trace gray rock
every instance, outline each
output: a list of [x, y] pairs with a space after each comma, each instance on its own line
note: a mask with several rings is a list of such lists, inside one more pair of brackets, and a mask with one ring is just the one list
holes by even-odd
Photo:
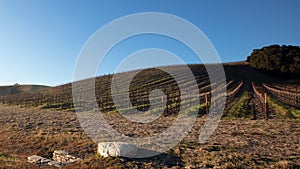
[[55, 161], [51, 161], [47, 163], [49, 164], [48, 165], [56, 167], [61, 167], [60, 163]]
[[123, 142], [100, 142], [102, 143], [98, 143], [98, 150], [97, 150], [100, 155], [104, 157], [112, 156], [115, 157], [131, 157], [135, 155], [138, 149], [137, 148], [135, 145], [130, 144]]
[[69, 153], [63, 150], [56, 150], [55, 152], [54, 150], [53, 156], [53, 160], [54, 160], [61, 163], [71, 163], [76, 162], [80, 160], [81, 160], [81, 159], [74, 156], [67, 154]]
[[53, 161], [51, 160], [46, 158], [42, 158], [41, 161], [41, 163], [47, 163]]
[[49, 159], [36, 155], [35, 155], [28, 157], [28, 162], [36, 164], [48, 164], [50, 166], [59, 167], [82, 160], [82, 159], [76, 157], [68, 154], [69, 153], [63, 150], [55, 150], [53, 154], [53, 160]]
[[53, 154], [62, 155], [68, 155], [68, 152], [67, 152], [63, 150], [55, 150]]
[[41, 160], [45, 158], [42, 157], [37, 155], [33, 155], [28, 157], [28, 161], [29, 163], [33, 163], [37, 164], [41, 163]]

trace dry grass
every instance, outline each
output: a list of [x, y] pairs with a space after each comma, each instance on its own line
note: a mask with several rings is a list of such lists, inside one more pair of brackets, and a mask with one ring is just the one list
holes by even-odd
[[[201, 127], [206, 117], [199, 117], [195, 125], [190, 132], [182, 142], [172, 149], [165, 153], [154, 157], [143, 159], [109, 158], [102, 158], [96, 155], [96, 144], [92, 142], [82, 130], [78, 121], [75, 113], [35, 109], [29, 109], [14, 107], [0, 106], [0, 168], [35, 168], [42, 167], [30, 164], [26, 161], [28, 156], [35, 154], [50, 158], [54, 150], [62, 149], [69, 151], [72, 155], [85, 159], [81, 162], [63, 168], [180, 168], [184, 167], [189, 168], [270, 168], [300, 168], [300, 120], [287, 120], [283, 121], [277, 120], [269, 121], [244, 119], [222, 120], [217, 129], [206, 144], [200, 144], [197, 142]], [[164, 131], [169, 124], [164, 121], [172, 121], [172, 117], [165, 117], [165, 119], [159, 120], [151, 128], [130, 123], [126, 120], [119, 118], [118, 114], [111, 114], [105, 118], [119, 131], [127, 135], [132, 134], [136, 137], [142, 137], [156, 134]], [[136, 127], [134, 130], [132, 126]]]

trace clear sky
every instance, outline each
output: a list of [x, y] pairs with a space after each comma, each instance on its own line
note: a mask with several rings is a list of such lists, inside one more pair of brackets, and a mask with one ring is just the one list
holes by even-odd
[[[15, 83], [26, 84], [34, 84], [57, 85], [72, 81], [75, 63], [81, 49], [90, 36], [101, 27], [117, 18], [130, 14], [141, 12], [160, 12], [172, 14], [190, 21], [206, 34], [217, 50], [222, 61], [228, 62], [245, 60], [253, 49], [272, 44], [283, 44], [300, 45], [300, 0], [251, 0], [247, 1], [235, 0], [151, 0], [99, 0], [95, 1], [73, 0], [0, 0], [0, 85], [10, 85]], [[170, 40], [151, 35], [142, 37], [136, 37], [121, 45], [117, 51], [112, 51], [100, 68], [102, 73], [113, 72], [120, 61], [118, 57], [125, 56], [137, 50], [144, 48], [156, 47], [168, 50], [177, 49], [178, 42], [169, 42]], [[172, 51], [182, 56], [187, 63], [198, 63], [199, 61], [190, 56], [188, 51], [184, 52]]]

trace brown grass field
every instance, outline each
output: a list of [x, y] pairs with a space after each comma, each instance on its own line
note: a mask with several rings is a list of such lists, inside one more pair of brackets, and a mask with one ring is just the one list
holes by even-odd
[[[27, 162], [27, 157], [35, 154], [50, 158], [53, 151], [59, 149], [66, 150], [75, 156], [82, 158], [83, 161], [64, 167], [65, 168], [300, 168], [300, 121], [293, 119], [253, 120], [245, 118], [231, 119], [222, 119], [217, 129], [206, 144], [202, 144], [197, 142], [200, 129], [205, 119], [205, 115], [198, 118], [194, 126], [188, 135], [177, 146], [165, 153], [154, 157], [142, 159], [112, 158], [103, 158], [96, 155], [97, 145], [89, 139], [80, 126], [75, 113], [62, 111], [50, 110], [44, 110], [37, 108], [22, 108], [14, 106], [8, 106], [0, 105], [0, 168], [52, 168], [48, 166], [37, 166]], [[108, 121], [124, 134], [133, 134], [139, 136], [144, 136], [145, 131], [151, 134], [160, 132], [169, 124], [162, 121], [172, 121], [173, 116], [165, 117], [150, 129], [143, 127], [133, 130], [131, 124], [126, 121], [116, 118], [117, 114], [109, 114], [107, 117]]]
[[[134, 159], [119, 157], [112, 157], [104, 158], [97, 155], [97, 145], [86, 134], [82, 128], [74, 111], [72, 92], [72, 84], [67, 84], [29, 93], [25, 92], [6, 96], [0, 95], [0, 168], [53, 168], [45, 165], [35, 165], [26, 161], [28, 156], [37, 155], [52, 159], [53, 150], [67, 150], [71, 155], [84, 159], [76, 163], [61, 168], [154, 168], [300, 168], [300, 118], [299, 101], [300, 79], [282, 79], [261, 73], [252, 69], [244, 62], [224, 64], [227, 83], [232, 82], [227, 88], [228, 93], [238, 88], [237, 92], [231, 99], [227, 100], [223, 117], [214, 133], [207, 142], [200, 144], [198, 140], [201, 129], [206, 118], [205, 103], [200, 105], [196, 122], [187, 136], [177, 145], [170, 150], [154, 157], [139, 159]], [[146, 137], [158, 135], [171, 126], [178, 113], [179, 98], [176, 94], [177, 88], [174, 79], [162, 72], [154, 69], [149, 69], [141, 73], [131, 84], [130, 89], [133, 93], [131, 97], [133, 103], [145, 110], [150, 106], [147, 100], [134, 103], [140, 97], [139, 93], [148, 93], [154, 89], [159, 88], [169, 94], [169, 111], [163, 110], [164, 115], [150, 124], [133, 123], [121, 116], [113, 105], [110, 90], [111, 75], [97, 77], [95, 85], [99, 109], [103, 110], [107, 122], [115, 129], [123, 134], [133, 137]], [[267, 99], [270, 116], [268, 120], [261, 104], [262, 100], [255, 94], [252, 82], [256, 85], [259, 92], [263, 92], [263, 83], [270, 84], [272, 88], [278, 84], [284, 89], [298, 88], [296, 92], [289, 92], [288, 99], [279, 99], [274, 95], [268, 95]], [[203, 65], [189, 65], [199, 86], [199, 93], [204, 93], [210, 90], [210, 85]], [[186, 79], [187, 75], [181, 72], [181, 66], [169, 67], [177, 72], [186, 84], [190, 83]], [[125, 72], [120, 75], [126, 76], [133, 72]], [[87, 90], [84, 82], [81, 90]], [[190, 106], [192, 101], [183, 103]], [[242, 88], [236, 87], [243, 82]]]

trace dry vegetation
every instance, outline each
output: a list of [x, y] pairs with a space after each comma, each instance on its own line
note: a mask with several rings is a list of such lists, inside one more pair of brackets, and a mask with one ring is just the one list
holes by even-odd
[[[84, 159], [82, 161], [63, 168], [300, 168], [300, 118], [299, 85], [300, 79], [285, 80], [259, 73], [251, 69], [246, 63], [224, 64], [227, 80], [227, 90], [231, 95], [227, 94], [227, 100], [224, 116], [215, 132], [206, 144], [199, 144], [198, 139], [202, 125], [206, 118], [205, 110], [206, 93], [212, 89], [204, 67], [200, 65], [189, 65], [198, 84], [201, 105], [191, 107], [194, 95], [182, 104], [177, 84], [172, 77], [159, 70], [151, 69], [142, 72], [135, 77], [130, 86], [130, 100], [137, 110], [146, 111], [150, 105], [148, 98], [150, 91], [160, 88], [167, 96], [166, 102], [168, 106], [161, 112], [163, 116], [151, 123], [144, 124], [134, 123], [120, 116], [117, 112], [111, 97], [110, 87], [112, 75], [97, 77], [95, 81], [97, 102], [106, 119], [117, 131], [132, 137], [143, 137], [157, 135], [161, 133], [169, 127], [177, 116], [180, 106], [186, 107], [186, 111], [198, 111], [199, 117], [189, 134], [176, 146], [167, 152], [154, 157], [142, 159], [114, 158], [103, 158], [96, 155], [97, 145], [85, 133], [79, 123], [73, 106], [72, 89], [72, 84], [67, 84], [60, 86], [30, 93], [24, 93], [0, 97], [0, 168], [49, 168], [49, 166], [37, 166], [27, 162], [27, 157], [31, 155], [39, 155], [50, 159], [54, 150], [66, 150], [72, 155]], [[188, 86], [190, 82], [180, 66], [168, 67], [175, 70], [179, 76], [179, 80]], [[266, 114], [261, 105], [263, 101], [262, 94], [268, 91], [268, 107], [270, 118], [266, 121]], [[264, 82], [274, 88], [282, 90], [284, 94], [264, 89]], [[84, 80], [79, 90], [87, 90]], [[126, 76], [134, 72], [127, 72], [120, 75]], [[122, 86], [124, 81], [120, 80], [118, 84]], [[291, 89], [297, 89], [296, 91], [290, 92]]]
[[[47, 166], [36, 166], [27, 162], [27, 156], [35, 154], [50, 158], [54, 150], [61, 149], [68, 150], [71, 154], [84, 159], [82, 162], [64, 168], [159, 168], [180, 168], [184, 167], [191, 168], [210, 168], [214, 167], [227, 168], [269, 168], [273, 167], [292, 168], [300, 168], [300, 120], [254, 120], [246, 119], [222, 120], [217, 129], [206, 145], [197, 143], [199, 132], [205, 118], [200, 116], [188, 136], [178, 145], [169, 151], [156, 157], [141, 159], [111, 158], [101, 158], [96, 155], [96, 144], [91, 141], [82, 130], [79, 124], [75, 113], [69, 112], [36, 109], [32, 108], [25, 108], [2, 106], [0, 108], [0, 122], [1, 126], [0, 135], [0, 164], [1, 168], [36, 168], [40, 167], [47, 168]], [[125, 134], [131, 134], [140, 137], [146, 136], [145, 133], [152, 134], [156, 132], [161, 132], [167, 124], [162, 122], [160, 125], [155, 125], [150, 129], [140, 126], [140, 128], [132, 130], [132, 124], [123, 119], [117, 118], [118, 114], [110, 114], [105, 118], [121, 132]], [[172, 121], [174, 116], [163, 117], [162, 121]]]

